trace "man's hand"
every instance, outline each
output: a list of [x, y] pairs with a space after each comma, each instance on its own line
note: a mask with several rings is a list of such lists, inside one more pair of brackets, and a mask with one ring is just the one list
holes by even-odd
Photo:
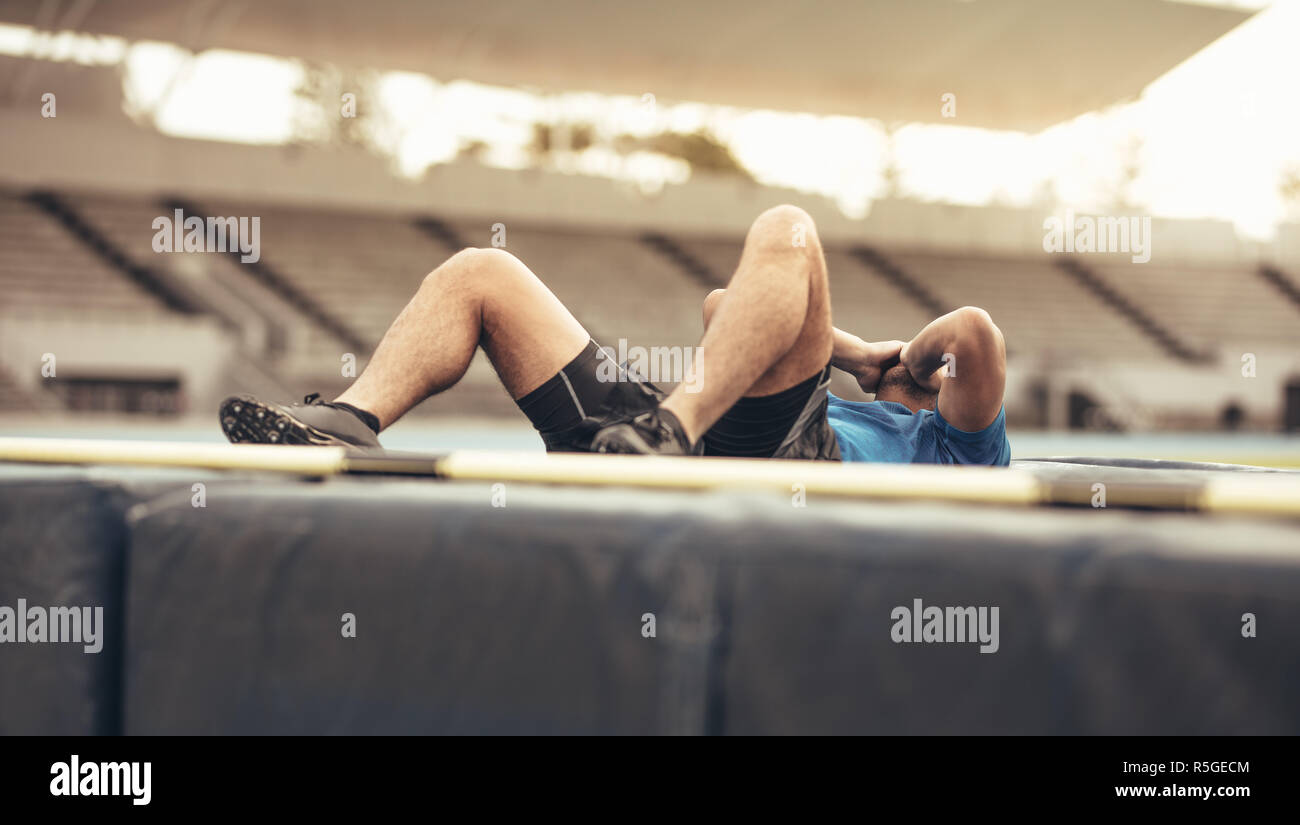
[[880, 380], [887, 370], [898, 364], [904, 345], [902, 341], [867, 342], [856, 336], [835, 327], [832, 365], [854, 376], [864, 393], [876, 394]]
[[877, 342], [864, 342], [856, 369], [852, 372], [863, 392], [873, 394], [877, 392], [879, 382], [886, 371], [900, 363], [900, 357], [906, 343], [896, 340]]

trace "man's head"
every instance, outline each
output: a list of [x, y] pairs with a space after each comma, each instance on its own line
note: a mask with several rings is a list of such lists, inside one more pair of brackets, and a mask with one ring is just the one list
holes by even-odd
[[924, 409], [934, 411], [937, 400], [937, 394], [929, 391], [918, 384], [906, 367], [901, 364], [896, 364], [884, 372], [879, 383], [875, 397], [877, 401], [889, 401], [902, 404], [914, 413]]

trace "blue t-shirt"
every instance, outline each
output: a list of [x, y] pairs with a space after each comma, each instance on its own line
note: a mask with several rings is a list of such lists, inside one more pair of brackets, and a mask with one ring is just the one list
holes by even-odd
[[868, 462], [1009, 465], [1011, 453], [1005, 427], [1005, 409], [1000, 410], [998, 416], [988, 427], [976, 432], [966, 432], [953, 427], [936, 411], [923, 410], [914, 414], [903, 404], [886, 401], [860, 402], [848, 401], [829, 394], [828, 419], [836, 434], [843, 460]]

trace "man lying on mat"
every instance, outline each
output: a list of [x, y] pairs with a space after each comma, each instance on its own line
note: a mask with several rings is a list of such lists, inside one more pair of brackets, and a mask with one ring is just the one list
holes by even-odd
[[[482, 346], [509, 393], [552, 451], [1006, 465], [1011, 457], [1004, 424], [1005, 347], [1002, 334], [983, 310], [967, 306], [936, 319], [909, 341], [868, 342], [833, 327], [826, 263], [810, 216], [798, 207], [780, 206], [764, 211], [749, 229], [739, 265], [726, 290], [715, 290], [704, 301], [705, 332], [697, 352], [702, 374], [667, 395], [616, 365], [544, 283], [517, 258], [500, 249], [465, 249], [432, 271], [384, 336], [360, 378], [332, 403], [309, 395], [302, 405], [282, 406], [240, 396], [225, 400], [220, 413], [223, 430], [232, 442], [379, 446], [377, 434], [420, 402], [453, 386], [465, 373], [477, 347]], [[827, 392], [831, 366], [850, 372], [875, 402], [842, 401]]]

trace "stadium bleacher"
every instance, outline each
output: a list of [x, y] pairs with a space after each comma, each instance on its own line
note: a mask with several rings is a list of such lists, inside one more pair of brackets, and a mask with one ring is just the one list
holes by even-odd
[[374, 215], [311, 209], [268, 208], [258, 204], [203, 203], [203, 213], [260, 216], [262, 260], [284, 275], [299, 292], [316, 300], [328, 314], [356, 333], [369, 346], [376, 344], [396, 316], [443, 253], [406, 220]]
[[[81, 196], [72, 201], [85, 219], [99, 230], [125, 254], [133, 260], [163, 271], [184, 285], [213, 310], [236, 315], [257, 310], [284, 327], [294, 355], [333, 353], [340, 350], [338, 342], [256, 281], [231, 260], [231, 256], [215, 252], [159, 254], [153, 250], [153, 222], [158, 216], [172, 217], [173, 212], [158, 201], [149, 199], [100, 196]], [[215, 210], [212, 214], [256, 215], [246, 210], [230, 212]]]
[[1033, 357], [1065, 361], [1100, 358], [1120, 360], [1161, 360], [1167, 356], [1144, 335], [1097, 301], [1090, 293], [1066, 278], [1046, 260], [924, 254], [912, 252], [891, 254], [891, 259], [951, 306], [974, 305], [987, 309], [999, 324], [1016, 353], [1032, 353]]
[[[599, 232], [582, 232], [510, 224], [506, 230], [506, 249], [524, 261], [554, 292], [603, 345], [616, 346], [619, 338], [626, 338], [629, 344], [647, 346], [687, 346], [697, 342], [702, 330], [701, 307], [708, 290], [694, 281], [631, 234]], [[456, 225], [460, 234], [473, 245], [488, 246], [491, 240], [490, 226], [460, 222]]]
[[1271, 344], [1292, 348], [1300, 347], [1300, 314], [1252, 269], [1199, 266], [1168, 267], [1155, 264], [1116, 263], [1098, 268], [1102, 275], [1199, 348], [1227, 347], [1236, 346], [1244, 351]]
[[[701, 334], [701, 302], [710, 289], [725, 284], [740, 258], [740, 239], [512, 222], [495, 239], [492, 222], [419, 215], [222, 200], [184, 203], [186, 214], [259, 217], [261, 258], [256, 265], [241, 264], [237, 255], [212, 252], [160, 254], [153, 250], [153, 221], [180, 203], [163, 197], [46, 192], [58, 209], [44, 209], [21, 192], [0, 196], [0, 313], [52, 313], [60, 319], [159, 317], [185, 322], [176, 298], [226, 327], [242, 364], [225, 372], [245, 376], [255, 362], [261, 386], [286, 394], [340, 391], [351, 378], [340, 366], [353, 354], [357, 371], [428, 272], [460, 246], [490, 246], [499, 241], [535, 271], [601, 342], [609, 346], [692, 346]], [[909, 339], [939, 311], [970, 304], [987, 308], [1008, 336], [1012, 370], [1102, 370], [1104, 365], [1174, 366], [1178, 353], [1083, 281], [1062, 270], [1060, 256], [965, 253], [910, 247], [873, 247], [831, 242], [826, 250], [836, 325], [874, 340]], [[1092, 277], [1180, 342], [1200, 352], [1221, 353], [1225, 347], [1295, 349], [1300, 340], [1300, 309], [1249, 266], [1136, 266], [1098, 257], [1085, 262]], [[456, 393], [429, 400], [420, 410], [432, 414], [516, 414], [481, 352]], [[860, 398], [850, 377], [837, 375], [834, 392]], [[10, 403], [29, 410], [33, 403], [15, 392]], [[180, 375], [187, 354], [175, 353]], [[151, 293], [154, 282], [172, 295]]]
[[132, 282], [68, 235], [64, 228], [26, 200], [12, 195], [0, 195], [0, 312], [42, 312], [111, 314], [164, 313], [166, 308], [158, 299]]

